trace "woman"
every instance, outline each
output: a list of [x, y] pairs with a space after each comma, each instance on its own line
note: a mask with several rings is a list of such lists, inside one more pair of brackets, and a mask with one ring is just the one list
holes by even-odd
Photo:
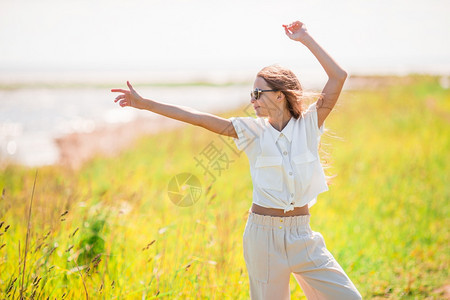
[[251, 101], [258, 118], [244, 117], [234, 117], [227, 119], [181, 106], [171, 105], [141, 98], [128, 81], [129, 90], [115, 89], [110, 91], [122, 93], [114, 99], [123, 107], [128, 106], [148, 110], [165, 116], [205, 128], [216, 133], [233, 137], [238, 149], [245, 151], [249, 160], [253, 186], [253, 201], [243, 236], [244, 256], [249, 276], [251, 299], [290, 299], [289, 279], [292, 272], [308, 299], [361, 299], [361, 295], [339, 264], [327, 249], [322, 235], [318, 232], [312, 231], [309, 224], [310, 217], [309, 209], [316, 201], [317, 195], [328, 190], [325, 177], [318, 153], [318, 144], [324, 129], [324, 122], [336, 103], [347, 75], [308, 33], [303, 23], [297, 21], [289, 25], [283, 25], [286, 35], [291, 39], [302, 43], [313, 53], [323, 67], [329, 78], [319, 99], [304, 111], [302, 107], [302, 88], [297, 78], [290, 70], [277, 66], [269, 66], [259, 72], [254, 82]]

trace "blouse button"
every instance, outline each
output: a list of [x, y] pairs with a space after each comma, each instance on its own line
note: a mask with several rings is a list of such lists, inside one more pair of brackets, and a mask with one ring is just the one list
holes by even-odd
[[291, 177], [293, 173], [291, 172], [289, 172], [289, 174]]
[[286, 155], [288, 154], [287, 151], [284, 151], [283, 154]]
[[283, 133], [280, 133], [280, 137], [283, 137]]

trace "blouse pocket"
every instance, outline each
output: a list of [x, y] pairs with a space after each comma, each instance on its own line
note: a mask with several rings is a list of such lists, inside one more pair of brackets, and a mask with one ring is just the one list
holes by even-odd
[[258, 156], [256, 160], [255, 167], [255, 178], [256, 184], [260, 187], [265, 189], [269, 189], [278, 191], [282, 191], [283, 178], [282, 169], [282, 157], [278, 156]]
[[303, 187], [307, 187], [309, 184], [312, 178], [315, 163], [318, 158], [313, 155], [310, 151], [309, 151], [293, 156], [292, 161], [294, 162], [297, 173], [298, 173], [301, 180], [301, 183]]

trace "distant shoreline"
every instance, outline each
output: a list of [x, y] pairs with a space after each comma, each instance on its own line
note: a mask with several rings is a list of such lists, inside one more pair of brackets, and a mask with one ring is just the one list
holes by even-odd
[[[0, 90], [27, 89], [41, 88], [48, 89], [83, 88], [93, 88], [106, 89], [123, 84], [122, 80], [110, 80], [100, 81], [97, 79], [85, 80], [66, 78], [63, 77], [57, 80], [42, 78], [38, 79], [33, 77], [26, 79], [6, 79], [7, 76], [0, 76]], [[183, 77], [169, 79], [164, 75], [161, 80], [154, 79], [150, 80], [139, 79], [132, 85], [136, 87], [222, 87], [251, 85], [252, 83], [246, 77], [238, 76], [232, 80], [227, 77], [220, 78], [218, 77], [210, 77], [206, 76], [195, 76], [191, 79], [187, 79]], [[440, 73], [414, 73], [400, 74], [351, 74], [347, 80], [345, 89], [363, 88], [372, 86], [374, 83], [379, 84], [385, 84], [392, 80], [400, 80], [414, 76], [425, 76], [450, 77], [450, 71], [446, 74]]]
[[126, 123], [103, 126], [89, 133], [82, 133], [78, 132], [69, 134], [55, 139], [55, 142], [60, 152], [58, 164], [74, 169], [81, 167], [84, 163], [96, 155], [112, 156], [116, 155], [130, 146], [140, 137], [144, 135], [159, 133], [166, 130], [170, 130], [181, 127], [185, 123], [162, 116], [154, 116], [154, 118], [140, 118]]

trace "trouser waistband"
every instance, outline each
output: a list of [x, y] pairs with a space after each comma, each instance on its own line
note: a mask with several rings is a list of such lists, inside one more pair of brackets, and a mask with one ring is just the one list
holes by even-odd
[[271, 216], [265, 215], [261, 215], [251, 212], [250, 212], [248, 216], [248, 221], [254, 224], [263, 225], [274, 227], [280, 226], [280, 223], [284, 223], [284, 227], [309, 227], [310, 215], [304, 215], [284, 217]]

